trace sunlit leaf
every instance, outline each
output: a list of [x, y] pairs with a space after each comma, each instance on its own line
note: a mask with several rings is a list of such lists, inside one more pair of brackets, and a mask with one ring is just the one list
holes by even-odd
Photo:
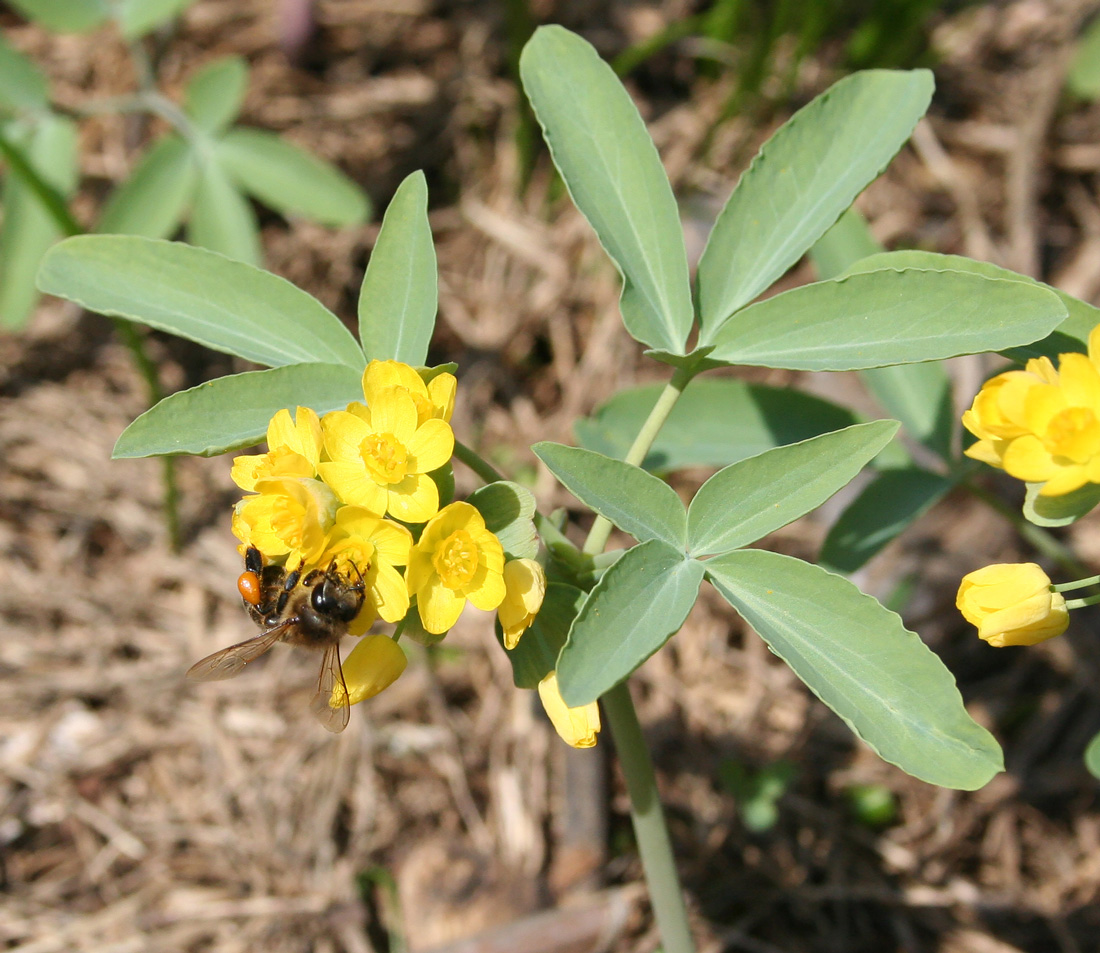
[[810, 248], [810, 255], [816, 270], [818, 278], [823, 280], [837, 277], [858, 261], [882, 251], [882, 247], [872, 235], [865, 219], [855, 207], [850, 207], [825, 234]]
[[531, 491], [520, 485], [509, 481], [498, 481], [479, 488], [467, 497], [467, 501], [479, 511], [486, 523], [486, 527], [499, 538], [507, 559], [534, 558], [538, 550], [538, 538], [534, 523], [536, 501]]

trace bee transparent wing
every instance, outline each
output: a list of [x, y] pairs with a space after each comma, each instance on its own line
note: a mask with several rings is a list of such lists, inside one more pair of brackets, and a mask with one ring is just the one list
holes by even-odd
[[317, 692], [311, 702], [310, 710], [326, 729], [335, 733], [343, 731], [350, 721], [350, 709], [346, 684], [343, 677], [338, 644], [334, 643], [326, 647], [319, 678]]
[[194, 664], [186, 673], [186, 677], [193, 680], [209, 681], [229, 679], [239, 674], [245, 666], [270, 650], [286, 631], [296, 620], [291, 618], [261, 633], [257, 636], [214, 653]]

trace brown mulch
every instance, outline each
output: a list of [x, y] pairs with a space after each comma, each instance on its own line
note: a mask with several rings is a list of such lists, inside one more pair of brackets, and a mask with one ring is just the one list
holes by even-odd
[[[24, 953], [173, 951], [362, 953], [373, 950], [653, 951], [657, 945], [609, 743], [576, 755], [555, 739], [531, 694], [516, 691], [486, 614], [468, 613], [441, 649], [414, 652], [408, 672], [333, 738], [307, 714], [314, 662], [278, 649], [236, 681], [196, 686], [181, 678], [191, 661], [250, 634], [234, 585], [240, 562], [227, 523], [234, 492], [225, 459], [179, 461], [185, 547], [171, 553], [160, 513], [159, 461], [107, 462], [117, 433], [144, 408], [144, 387], [104, 320], [50, 299], [24, 334], [0, 338], [0, 949]], [[1090, 612], [1077, 613], [1068, 636], [1031, 650], [998, 652], [980, 644], [953, 611], [957, 578], [982, 563], [1034, 557], [1005, 522], [966, 496], [951, 496], [857, 577], [880, 598], [911, 586], [905, 617], [956, 673], [971, 713], [1004, 743], [1009, 771], [972, 795], [932, 788], [879, 761], [804, 688], [709, 590], [680, 635], [639, 671], [634, 694], [656, 759], [700, 950], [947, 953], [1083, 953], [1100, 949], [1100, 803], [1080, 754], [1100, 725], [1100, 673]], [[440, 266], [441, 310], [432, 358], [460, 362], [456, 431], [506, 471], [532, 481], [546, 510], [571, 501], [528, 452], [536, 439], [571, 440], [571, 422], [620, 388], [661, 377], [620, 328], [615, 274], [582, 219], [561, 200], [543, 157], [527, 187], [520, 189], [516, 89], [508, 76], [503, 5], [419, 0], [318, 0], [311, 37], [290, 36], [277, 17], [291, 2], [200, 0], [162, 45], [161, 73], [172, 90], [209, 58], [238, 52], [253, 68], [242, 121], [278, 131], [341, 165], [383, 206], [405, 173], [427, 170]], [[938, 90], [929, 121], [860, 204], [881, 242], [986, 257], [1100, 301], [1100, 107], [1071, 101], [1060, 91], [1071, 40], [1097, 4], [1019, 0], [970, 6], [932, 21]], [[788, 113], [837, 78], [829, 44], [800, 66], [794, 97], [718, 123], [731, 82], [694, 78], [685, 52], [663, 53], [633, 85], [684, 205], [694, 246], [758, 144]], [[349, 319], [377, 224], [337, 232], [263, 213], [268, 264]], [[49, 69], [60, 102], [124, 92], [132, 83], [124, 50], [113, 34], [54, 38], [0, 13], [6, 37]], [[535, 15], [583, 30], [609, 55], [686, 11], [674, 0], [657, 5], [537, 3]], [[86, 220], [153, 130], [133, 116], [84, 123], [84, 184], [76, 211]], [[796, 771], [772, 829], [751, 833], [717, 777], [725, 759], [756, 769], [786, 759]], [[157, 334], [148, 337], [167, 387], [182, 387], [234, 369], [232, 361]], [[875, 830], [854, 818], [845, 792], [872, 783], [897, 797], [897, 823]], [[776, 533], [774, 547], [813, 559], [835, 506]], [[844, 377], [753, 376], [847, 399], [855, 386]], [[1100, 521], [1090, 516], [1065, 534], [1086, 562], [1100, 562]], [[951, 365], [967, 401], [985, 370], [969, 358]], [[1011, 480], [989, 485], [1014, 503]]]

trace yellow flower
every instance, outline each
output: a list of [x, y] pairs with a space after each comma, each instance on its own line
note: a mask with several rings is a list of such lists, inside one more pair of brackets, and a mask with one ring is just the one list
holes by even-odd
[[[412, 398], [417, 407], [419, 424], [435, 417], [449, 423], [453, 412], [457, 382], [455, 376], [446, 372], [438, 374], [427, 384], [414, 368], [401, 362], [372, 360], [364, 371], [362, 384], [367, 407], [373, 406], [388, 388], [397, 387], [404, 389]], [[360, 403], [348, 407], [351, 412], [359, 414], [366, 409]]]
[[285, 558], [287, 568], [294, 569], [304, 564], [315, 564], [323, 553], [327, 535], [335, 520], [338, 502], [334, 494], [323, 482], [309, 478], [279, 477], [259, 480], [254, 487], [258, 494], [244, 497], [233, 509], [232, 531], [242, 543], [241, 551], [253, 546], [269, 559]]
[[516, 646], [522, 634], [532, 623], [542, 604], [546, 587], [546, 577], [541, 565], [532, 558], [510, 560], [505, 563], [503, 572], [506, 594], [498, 609], [498, 616], [503, 633], [505, 648], [510, 650]]
[[962, 414], [962, 424], [980, 440], [966, 450], [966, 455], [1002, 469], [1005, 450], [1012, 440], [1028, 433], [1024, 406], [1027, 395], [1033, 387], [1044, 384], [1057, 384], [1058, 374], [1048, 357], [1031, 359], [1023, 371], [1015, 370], [1000, 374], [985, 383], [976, 397], [971, 408]]
[[1063, 633], [1068, 625], [1068, 613], [1063, 595], [1051, 590], [1051, 581], [1039, 566], [1033, 563], [1018, 564], [994, 564], [967, 574], [962, 580], [957, 597], [957, 606], [967, 620], [978, 628], [979, 636], [993, 646], [1032, 645]]
[[389, 387], [375, 393], [372, 404], [358, 413], [335, 411], [325, 415], [321, 422], [325, 449], [330, 461], [320, 463], [318, 469], [321, 477], [345, 503], [363, 507], [379, 517], [388, 514], [405, 522], [423, 522], [435, 515], [439, 506], [438, 489], [428, 473], [445, 465], [451, 457], [455, 440], [449, 424], [435, 417], [420, 424], [414, 400], [405, 388]]
[[413, 540], [410, 532], [404, 527], [390, 520], [377, 517], [361, 507], [344, 506], [337, 511], [334, 526], [326, 543], [324, 554], [319, 561], [323, 567], [335, 561], [337, 570], [347, 574], [352, 566], [362, 575], [366, 594], [360, 614], [349, 625], [349, 634], [362, 636], [379, 616], [387, 622], [397, 622], [405, 616], [409, 607], [409, 597], [403, 576], [395, 567], [407, 564]]
[[482, 517], [475, 507], [465, 502], [455, 502], [446, 507], [425, 526], [418, 542], [412, 549], [406, 574], [408, 593], [416, 596], [420, 618], [425, 630], [433, 634], [444, 633], [455, 624], [468, 598], [477, 608], [491, 611], [500, 605], [506, 593], [503, 576], [504, 558], [502, 546], [496, 536], [486, 528]]
[[583, 706], [571, 708], [566, 705], [560, 693], [556, 673], [552, 671], [538, 684], [539, 696], [544, 708], [556, 731], [564, 741], [575, 748], [589, 748], [595, 746], [601, 726], [598, 704], [593, 702]]
[[[343, 662], [342, 669], [347, 691], [347, 702], [353, 705], [376, 695], [393, 683], [405, 670], [407, 659], [399, 644], [387, 635], [377, 634], [362, 639]], [[338, 684], [334, 687], [329, 704], [335, 709], [343, 703], [343, 686]]]
[[274, 477], [316, 477], [322, 446], [320, 421], [313, 410], [298, 406], [293, 421], [287, 409], [279, 410], [270, 421], [267, 432], [268, 453], [238, 456], [234, 459], [231, 474], [233, 480], [243, 490], [254, 490], [259, 480]]

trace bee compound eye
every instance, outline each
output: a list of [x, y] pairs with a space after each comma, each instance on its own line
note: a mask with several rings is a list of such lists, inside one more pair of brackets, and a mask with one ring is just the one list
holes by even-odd
[[331, 614], [337, 606], [337, 596], [332, 590], [332, 585], [329, 579], [326, 579], [313, 589], [310, 598], [311, 605], [316, 611], [322, 614]]
[[260, 579], [256, 572], [249, 570], [239, 576], [237, 584], [238, 590], [242, 598], [246, 604], [254, 606], [258, 605], [261, 599], [261, 591], [262, 589]]

